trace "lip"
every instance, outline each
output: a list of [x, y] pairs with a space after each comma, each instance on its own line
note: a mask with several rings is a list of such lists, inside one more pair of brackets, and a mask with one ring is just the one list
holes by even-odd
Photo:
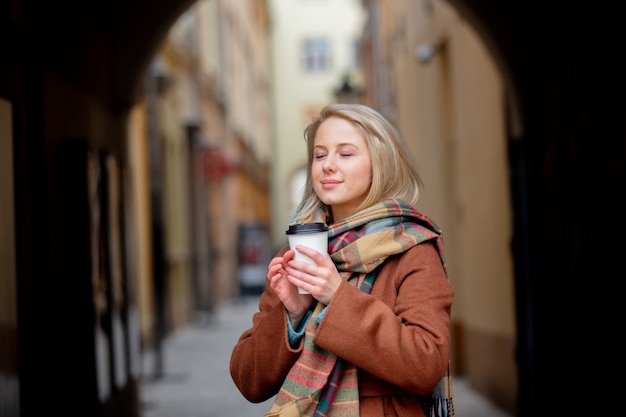
[[327, 179], [321, 181], [322, 187], [325, 189], [330, 189], [334, 188], [338, 185], [341, 184], [341, 181], [337, 180]]

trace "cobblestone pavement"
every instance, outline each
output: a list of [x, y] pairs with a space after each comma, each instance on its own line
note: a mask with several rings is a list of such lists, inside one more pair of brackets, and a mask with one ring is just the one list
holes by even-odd
[[[261, 417], [270, 408], [271, 400], [257, 404], [250, 403], [241, 395], [230, 377], [229, 368], [230, 353], [240, 334], [251, 325], [251, 318], [257, 307], [258, 297], [250, 296], [222, 303], [211, 317], [177, 331], [165, 340], [163, 351], [163, 375], [159, 378], [152, 378], [155, 359], [153, 354], [145, 354], [143, 358], [143, 378], [141, 386], [142, 417]], [[472, 390], [462, 378], [454, 378], [453, 387], [456, 415], [460, 417], [512, 417]]]

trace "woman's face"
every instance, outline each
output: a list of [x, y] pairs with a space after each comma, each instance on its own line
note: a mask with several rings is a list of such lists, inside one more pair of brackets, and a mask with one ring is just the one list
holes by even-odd
[[319, 127], [314, 139], [313, 160], [311, 168], [311, 176], [314, 190], [322, 202], [331, 207], [334, 221], [339, 221], [355, 213], [357, 208], [366, 197], [370, 189], [372, 178], [372, 167], [370, 153], [365, 139], [357, 128], [351, 123], [341, 118], [331, 117], [323, 122]]

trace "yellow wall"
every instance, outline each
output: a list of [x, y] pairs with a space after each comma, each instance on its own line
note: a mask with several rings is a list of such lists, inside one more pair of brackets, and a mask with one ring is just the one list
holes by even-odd
[[[514, 409], [516, 390], [516, 367], [514, 355], [515, 313], [512, 256], [510, 248], [512, 232], [505, 121], [505, 90], [497, 67], [475, 32], [443, 1], [435, 1], [429, 13], [420, 8], [421, 2], [393, 2], [397, 25], [401, 25], [411, 15], [411, 24], [403, 26], [405, 37], [394, 42], [393, 69], [398, 125], [410, 144], [425, 184], [418, 208], [442, 226], [449, 265], [450, 279], [456, 290], [453, 311], [454, 349], [453, 368], [467, 376], [474, 386], [507, 408]], [[428, 62], [419, 62], [416, 53], [418, 47], [427, 43], [434, 45], [436, 52]]]

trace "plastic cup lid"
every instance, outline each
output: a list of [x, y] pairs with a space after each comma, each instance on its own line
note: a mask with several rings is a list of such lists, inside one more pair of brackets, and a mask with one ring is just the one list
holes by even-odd
[[318, 222], [311, 223], [295, 224], [289, 226], [289, 228], [286, 232], [286, 234], [294, 234], [313, 233], [317, 233], [321, 232], [328, 231], [328, 227], [324, 223]]

